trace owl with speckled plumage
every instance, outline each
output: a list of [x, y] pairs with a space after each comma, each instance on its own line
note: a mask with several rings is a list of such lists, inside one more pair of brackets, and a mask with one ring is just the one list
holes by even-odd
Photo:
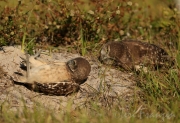
[[19, 74], [17, 80], [12, 79], [15, 85], [22, 85], [31, 90], [48, 95], [66, 96], [72, 93], [73, 93], [77, 92], [80, 88], [80, 84], [84, 83], [86, 81], [91, 70], [91, 66], [87, 60], [81, 57], [78, 57], [70, 60], [66, 62], [60, 62], [48, 63], [41, 61], [38, 60], [31, 56], [28, 61], [27, 64], [29, 61], [29, 71], [27, 68], [27, 75]]
[[122, 40], [124, 41], [116, 42], [118, 41], [109, 42], [103, 45], [101, 50], [100, 53], [99, 59], [102, 63], [106, 64], [119, 66], [125, 69], [126, 70], [133, 70], [131, 69], [139, 70], [139, 69], [143, 68], [144, 71], [147, 72], [147, 67], [150, 68], [157, 68], [168, 64], [166, 63], [171, 62], [170, 59], [170, 58], [165, 50], [153, 44], [147, 43], [141, 41], [133, 40]]

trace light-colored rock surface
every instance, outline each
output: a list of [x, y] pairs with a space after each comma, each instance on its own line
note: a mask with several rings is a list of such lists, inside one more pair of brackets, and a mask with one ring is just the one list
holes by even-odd
[[[72, 104], [74, 108], [77, 107], [82, 106], [88, 101], [92, 101], [97, 94], [101, 99], [98, 101], [104, 100], [104, 97], [122, 98], [123, 99], [132, 93], [133, 89], [134, 82], [130, 79], [131, 75], [131, 74], [124, 73], [118, 70], [107, 67], [104, 66], [99, 63], [97, 59], [92, 57], [90, 58], [85, 58], [90, 62], [91, 66], [91, 71], [89, 76], [87, 80], [84, 84], [81, 85], [81, 90], [77, 93], [66, 97], [62, 96], [53, 96], [43, 95], [39, 93], [31, 91], [27, 89], [23, 86], [18, 85], [14, 85], [10, 79], [9, 80], [9, 76], [11, 76], [15, 79], [15, 75], [14, 72], [22, 71], [19, 67], [22, 60], [21, 60], [20, 56], [25, 58], [24, 54], [23, 54], [19, 48], [15, 47], [4, 47], [5, 53], [2, 51], [0, 51], [0, 65], [8, 75], [4, 78], [0, 80], [0, 105], [5, 102], [11, 104], [11, 108], [12, 110], [16, 110], [21, 107], [25, 105], [30, 108], [31, 108], [35, 105], [41, 104], [42, 105], [47, 108], [53, 109], [54, 110], [59, 111], [66, 107], [67, 104], [70, 100], [74, 103]], [[51, 56], [47, 55], [41, 54], [40, 59], [50, 62], [57, 61], [67, 61], [73, 58], [80, 56], [79, 54], [73, 54], [66, 52], [62, 52], [64, 53], [53, 53]]]

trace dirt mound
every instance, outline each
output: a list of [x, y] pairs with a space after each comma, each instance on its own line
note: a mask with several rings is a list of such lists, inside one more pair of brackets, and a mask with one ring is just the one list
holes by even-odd
[[[98, 98], [101, 103], [105, 102], [105, 98], [109, 99], [120, 98], [127, 96], [131, 93], [134, 83], [130, 78], [131, 74], [124, 73], [118, 70], [106, 67], [101, 65], [97, 59], [92, 57], [85, 57], [90, 62], [91, 66], [91, 71], [89, 76], [86, 82], [82, 84], [79, 92], [75, 94], [66, 97], [64, 96], [53, 96], [43, 95], [40, 93], [34, 92], [25, 88], [24, 86], [14, 85], [12, 81], [10, 80], [10, 76], [14, 78], [16, 77], [14, 72], [23, 72], [19, 67], [21, 62], [22, 61], [20, 57], [25, 57], [20, 48], [16, 47], [4, 47], [5, 52], [0, 50], [0, 65], [1, 69], [0, 82], [0, 104], [5, 102], [11, 105], [11, 110], [16, 110], [24, 106], [31, 108], [36, 105], [40, 104], [47, 108], [49, 108], [57, 111], [67, 107], [66, 106], [70, 100], [73, 102], [72, 104], [74, 108], [84, 105], [88, 101], [95, 99], [98, 94]], [[47, 55], [41, 54], [40, 57], [41, 59], [49, 61], [49, 62], [54, 61], [67, 61], [73, 58], [80, 56], [79, 54], [73, 54], [66, 52], [61, 53], [52, 53], [51, 55]]]

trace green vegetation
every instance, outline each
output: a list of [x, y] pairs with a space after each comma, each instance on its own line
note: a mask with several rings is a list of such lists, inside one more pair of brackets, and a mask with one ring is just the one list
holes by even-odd
[[[63, 0], [36, 0], [32, 1], [28, 0], [24, 0], [20, 2], [14, 1], [10, 2], [6, 0], [0, 0], [0, 46], [9, 45], [14, 45], [18, 44], [23, 46], [22, 50], [26, 50], [32, 54], [32, 49], [37, 48], [43, 48], [47, 49], [65, 47], [75, 50], [83, 55], [96, 55], [96, 53], [105, 41], [115, 40], [119, 40], [127, 38], [139, 39], [159, 45], [167, 51], [175, 60], [175, 65], [171, 68], [165, 71], [158, 70], [160, 71], [145, 73], [141, 73], [136, 76], [137, 86], [139, 91], [139, 96], [135, 96], [133, 101], [130, 102], [126, 101], [112, 107], [106, 107], [97, 105], [94, 101], [90, 103], [92, 110], [81, 109], [77, 110], [67, 110], [65, 114], [56, 114], [52, 111], [36, 107], [30, 111], [25, 107], [23, 111], [17, 113], [7, 110], [9, 106], [5, 103], [0, 106], [0, 121], [3, 122], [70, 122], [101, 122], [105, 123], [114, 122], [158, 122], [162, 121], [171, 122], [178, 122], [180, 118], [180, 75], [179, 71], [180, 63], [180, 13], [171, 0], [163, 1], [153, 0], [149, 1], [143, 0], [119, 0], [109, 1], [103, 0], [100, 2], [84, 0], [69, 1], [64, 2]], [[128, 105], [130, 105], [128, 109], [124, 108]]]

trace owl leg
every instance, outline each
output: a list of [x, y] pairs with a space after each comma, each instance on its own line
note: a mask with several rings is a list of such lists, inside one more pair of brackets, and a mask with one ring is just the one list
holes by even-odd
[[26, 63], [27, 69], [26, 76], [26, 80], [28, 80], [30, 68], [29, 60], [29, 56], [26, 52]]
[[[33, 56], [31, 56], [35, 59], [40, 56], [40, 55], [42, 51], [41, 50], [39, 51]], [[20, 57], [22, 60], [26, 62], [26, 60], [27, 59]], [[27, 53], [26, 52], [26, 54], [27, 54]]]
[[26, 53], [26, 59], [21, 57], [20, 57], [23, 61], [22, 65], [22, 69], [27, 70], [27, 69], [28, 63], [30, 68], [39, 67], [39, 66], [47, 64], [46, 62], [41, 60], [38, 60], [35, 58], [39, 57], [39, 56], [41, 52], [40, 50], [38, 53], [37, 53], [33, 56], [28, 56]]
[[[40, 55], [42, 51], [38, 51], [34, 56], [31, 56], [35, 59], [40, 56]], [[19, 57], [25, 62], [27, 62], [27, 52], [26, 55], [26, 59], [22, 57]]]
[[36, 54], [34, 56], [35, 59], [40, 56], [40, 55], [42, 51], [41, 49], [40, 51], [36, 52]]
[[[26, 69], [25, 67], [22, 63], [20, 66], [20, 68], [27, 71], [26, 72], [25, 74], [17, 72], [14, 72], [16, 75], [18, 79], [18, 81], [23, 82], [27, 82], [29, 75], [30, 68], [29, 63], [29, 57], [27, 53], [26, 54]], [[23, 59], [25, 58], [20, 58]], [[12, 80], [14, 81], [13, 78]]]

